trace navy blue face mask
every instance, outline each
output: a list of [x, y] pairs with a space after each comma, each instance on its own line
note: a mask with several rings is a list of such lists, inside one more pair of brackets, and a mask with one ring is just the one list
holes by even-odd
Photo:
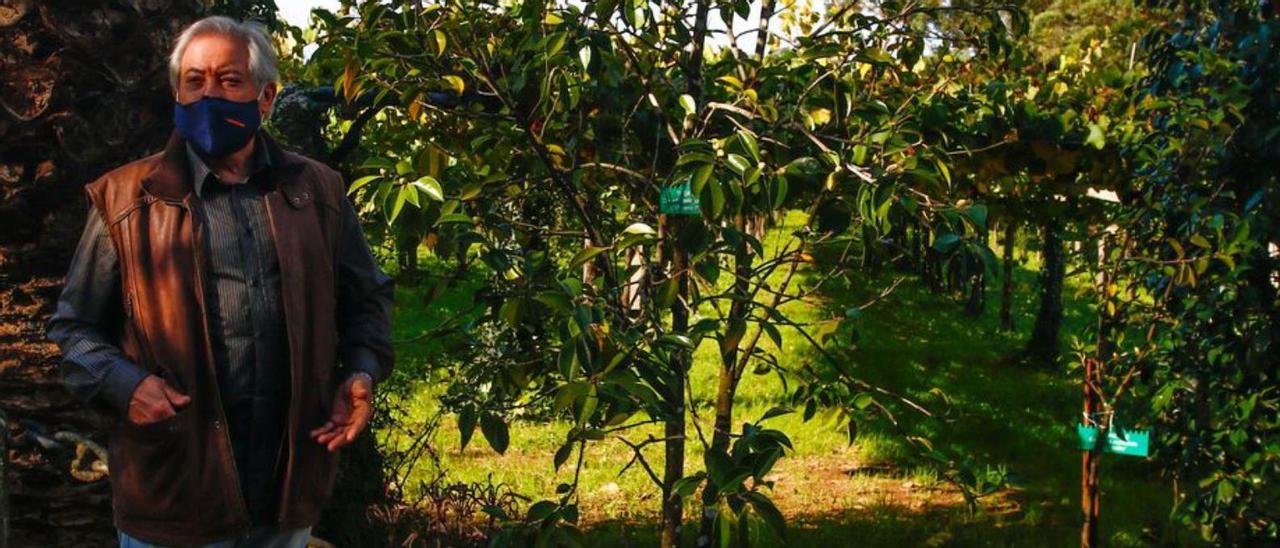
[[212, 97], [205, 97], [186, 105], [175, 102], [174, 117], [176, 130], [198, 151], [209, 157], [216, 158], [223, 157], [244, 147], [258, 130], [262, 122], [257, 100], [238, 102]]

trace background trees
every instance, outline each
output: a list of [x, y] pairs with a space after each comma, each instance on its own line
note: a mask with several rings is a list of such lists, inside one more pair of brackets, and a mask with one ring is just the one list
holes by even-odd
[[[450, 418], [425, 418], [410, 449], [380, 458], [370, 437], [344, 469], [341, 505], [380, 511], [415, 487], [403, 482], [414, 455], [430, 452], [430, 429], [455, 426], [462, 448], [482, 440], [498, 454], [512, 451], [520, 428], [560, 420], [568, 425], [542, 457], [549, 470], [574, 470], [569, 480], [525, 503], [496, 490], [483, 506], [497, 543], [577, 543], [590, 448], [614, 442], [650, 482], [662, 542], [768, 543], [785, 538], [788, 518], [775, 502], [779, 463], [798, 452], [794, 421], [819, 421], [859, 442], [866, 431], [888, 433], [905, 449], [902, 459], [952, 486], [974, 510], [1010, 484], [1020, 490], [1017, 465], [957, 441], [955, 431], [976, 437], [941, 386], [914, 387], [893, 361], [872, 362], [858, 352], [863, 334], [902, 284], [917, 284], [954, 309], [930, 309], [906, 328], [923, 331], [955, 313], [972, 329], [993, 313], [1025, 350], [1002, 357], [995, 375], [1035, 375], [1084, 387], [1085, 414], [1158, 429], [1154, 461], [1172, 480], [1177, 516], [1213, 540], [1237, 543], [1275, 538], [1276, 468], [1274, 179], [1268, 166], [1275, 149], [1274, 19], [1270, 5], [1175, 3], [1145, 6], [1113, 1], [1001, 3], [697, 1], [344, 2], [337, 11], [317, 10], [306, 30], [275, 21], [290, 81], [271, 126], [288, 143], [343, 170], [372, 240], [413, 297], [400, 310], [420, 313], [450, 301], [450, 313], [401, 343], [432, 345], [431, 360], [405, 360], [382, 395], [388, 407], [414, 399], [414, 380], [439, 379], [448, 385], [431, 394]], [[169, 32], [203, 11], [192, 6], [106, 7], [72, 18], [58, 5], [19, 4], [4, 31], [6, 78], [0, 167], [9, 166], [4, 253], [8, 323], [51, 299], [72, 212], [55, 199], [83, 170], [104, 169], [157, 144], [167, 126], [168, 99], [156, 68]], [[1085, 453], [1081, 492], [1085, 540], [1100, 538], [1097, 516], [1101, 455]], [[319, 532], [345, 544], [365, 543], [364, 511], [330, 513]], [[11, 338], [22, 365], [38, 364], [48, 388], [53, 355], [34, 351], [30, 328]], [[1074, 411], [1050, 418], [1063, 424], [1038, 450], [1069, 450]], [[219, 2], [214, 10], [273, 18], [271, 2]], [[418, 428], [417, 416], [380, 416], [384, 453], [394, 429]], [[111, 150], [71, 144], [85, 127], [105, 127]], [[102, 96], [142, 106], [135, 110], [89, 109]], [[1074, 303], [1090, 317], [1086, 327], [1070, 325], [1065, 310]], [[1035, 285], [1014, 283], [1024, 261], [1039, 271]], [[770, 408], [744, 407], [744, 400], [769, 392]], [[695, 381], [698, 355], [715, 371]], [[726, 35], [756, 37], [746, 49]], [[678, 213], [663, 195], [691, 206]], [[110, 86], [84, 77], [109, 73]]]

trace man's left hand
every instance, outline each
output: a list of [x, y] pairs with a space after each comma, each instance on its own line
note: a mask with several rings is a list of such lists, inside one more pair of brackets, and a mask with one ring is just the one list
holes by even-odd
[[373, 410], [372, 402], [373, 390], [372, 382], [367, 374], [354, 374], [343, 382], [336, 395], [331, 418], [328, 422], [310, 432], [311, 437], [331, 452], [351, 443], [365, 428], [370, 420]]

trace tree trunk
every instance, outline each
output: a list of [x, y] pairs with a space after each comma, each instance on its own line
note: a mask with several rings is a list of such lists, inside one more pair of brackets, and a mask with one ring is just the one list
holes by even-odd
[[1059, 354], [1059, 334], [1063, 318], [1062, 291], [1065, 274], [1065, 253], [1060, 235], [1061, 227], [1057, 220], [1049, 220], [1042, 225], [1043, 241], [1042, 249], [1043, 261], [1040, 277], [1040, 302], [1034, 327], [1025, 352], [1026, 356], [1035, 364], [1047, 367], [1055, 363]]
[[1014, 249], [1016, 238], [1017, 224], [1011, 221], [1007, 221], [1004, 227], [1002, 262], [1002, 288], [1001, 292], [1000, 329], [1007, 332], [1015, 330], [1012, 315], [1014, 260]]
[[[1106, 431], [1102, 427], [1098, 428], [1099, 441], [1094, 450], [1083, 451], [1082, 464], [1081, 505], [1082, 513], [1081, 548], [1095, 548], [1099, 546], [1098, 526], [1100, 506], [1099, 491], [1099, 468], [1102, 446], [1105, 442]], [[1089, 381], [1084, 386], [1084, 412], [1086, 417], [1093, 417], [1098, 410], [1098, 399]], [[1085, 375], [1086, 379], [1094, 379], [1097, 362], [1092, 358], [1085, 358]]]
[[[673, 352], [670, 362], [670, 382], [664, 395], [669, 415], [664, 420], [664, 468], [662, 482], [662, 518], [660, 540], [662, 548], [675, 548], [680, 546], [683, 520], [683, 498], [674, 492], [674, 483], [683, 478], [685, 445], [685, 387], [691, 357], [684, 352]], [[688, 331], [690, 314], [687, 306], [689, 297], [688, 270], [688, 253], [680, 248], [679, 242], [671, 235], [678, 235], [684, 223], [677, 218], [664, 217], [659, 226], [665, 238], [672, 242], [669, 246], [671, 257], [669, 274], [676, 279], [678, 297], [672, 305], [672, 332], [682, 334]]]
[[[1102, 451], [1111, 423], [1110, 417], [1098, 415], [1103, 409], [1103, 390], [1106, 372], [1114, 356], [1115, 343], [1114, 334], [1120, 331], [1121, 323], [1112, 309], [1100, 304], [1097, 310], [1096, 357], [1086, 357], [1084, 361], [1084, 398], [1083, 413], [1088, 422], [1097, 427], [1098, 443], [1093, 449], [1084, 451], [1082, 459], [1081, 509], [1082, 513], [1081, 548], [1093, 548], [1101, 546], [1099, 531], [1100, 505], [1100, 466]], [[1099, 270], [1098, 287], [1105, 288], [1111, 284], [1107, 269], [1103, 266]], [[1103, 248], [1099, 255], [1100, 266], [1107, 264], [1107, 249]]]
[[[673, 493], [674, 483], [683, 477], [686, 420], [684, 391], [692, 356], [682, 352], [674, 352], [672, 362], [672, 385], [669, 389], [668, 400], [672, 415], [665, 422], [665, 451], [666, 461], [664, 465], [661, 542], [662, 548], [675, 548], [681, 545], [683, 498]], [[686, 92], [700, 105], [703, 100], [702, 77], [704, 51], [711, 0], [697, 0], [691, 50], [686, 69]], [[690, 311], [687, 307], [690, 295], [689, 278], [689, 256], [676, 239], [672, 242], [672, 271], [678, 278], [678, 297], [672, 308], [672, 333], [688, 334]], [[673, 233], [680, 234], [685, 222], [672, 217]]]
[[10, 524], [9, 497], [8, 486], [8, 471], [7, 440], [9, 433], [9, 426], [6, 413], [0, 408], [0, 548], [9, 548]]
[[[165, 66], [169, 41], [202, 10], [202, 2], [181, 0], [137, 2], [49, 0], [0, 3], [0, 100], [0, 252], [0, 325], [0, 396], [10, 420], [37, 423], [51, 431], [71, 431], [103, 443], [109, 421], [94, 410], [80, 404], [60, 385], [58, 348], [44, 337], [44, 325], [55, 306], [64, 274], [89, 209], [81, 187], [112, 168], [160, 149], [170, 133], [173, 106]], [[109, 482], [78, 483], [58, 461], [63, 457], [24, 445], [4, 448], [10, 466], [4, 478], [10, 497], [10, 537], [32, 546], [114, 546]]]
[[[970, 316], [980, 316], [985, 312], [987, 279], [986, 274], [986, 262], [984, 257], [970, 257], [969, 262], [969, 296], [965, 310], [966, 314]], [[980, 240], [985, 245], [989, 240], [989, 231], [983, 227]]]

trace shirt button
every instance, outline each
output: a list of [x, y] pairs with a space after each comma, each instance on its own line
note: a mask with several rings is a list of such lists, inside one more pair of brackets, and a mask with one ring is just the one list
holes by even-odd
[[215, 430], [221, 430], [222, 425], [220, 420], [215, 419], [213, 423], [213, 426]]

